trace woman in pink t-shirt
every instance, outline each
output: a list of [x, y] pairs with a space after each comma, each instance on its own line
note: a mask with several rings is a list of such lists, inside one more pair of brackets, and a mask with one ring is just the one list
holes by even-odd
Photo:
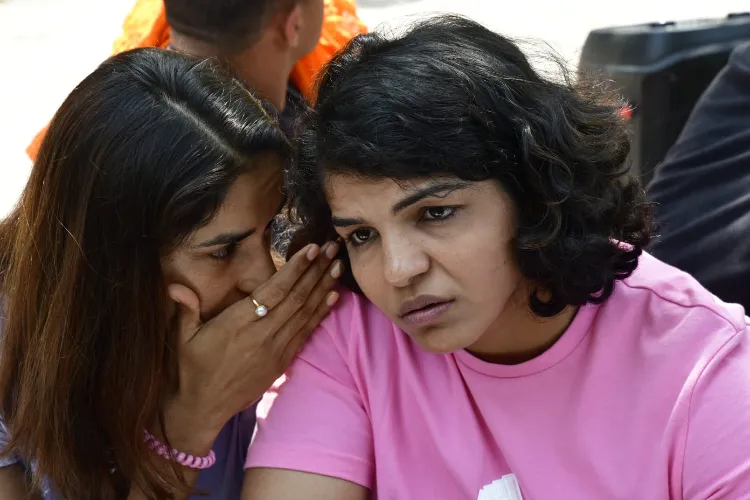
[[259, 430], [248, 455], [244, 500], [304, 499], [480, 500], [750, 499], [750, 347], [743, 309], [720, 302], [687, 275], [642, 252], [651, 237], [651, 215], [640, 184], [627, 174], [628, 136], [616, 103], [595, 86], [542, 78], [513, 42], [463, 18], [441, 17], [420, 24], [392, 40], [376, 34], [359, 37], [331, 63], [322, 76], [316, 108], [301, 139], [299, 164], [290, 177], [299, 213], [312, 237], [343, 237], [351, 272], [347, 285], [357, 293], [343, 295], [338, 309], [324, 322], [277, 389], [259, 410]]

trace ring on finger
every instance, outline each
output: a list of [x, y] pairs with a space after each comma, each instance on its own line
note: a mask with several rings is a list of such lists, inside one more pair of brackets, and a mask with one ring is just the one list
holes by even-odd
[[261, 318], [267, 315], [269, 311], [267, 306], [264, 305], [258, 302], [255, 298], [251, 298], [251, 300], [255, 306], [256, 307], [255, 311], [256, 317], [257, 315], [260, 319]]

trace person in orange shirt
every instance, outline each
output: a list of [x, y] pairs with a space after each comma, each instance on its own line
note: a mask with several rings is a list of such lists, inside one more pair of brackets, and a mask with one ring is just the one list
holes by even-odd
[[[306, 104], [314, 100], [315, 75], [334, 53], [352, 38], [367, 31], [364, 24], [357, 16], [354, 0], [138, 0], [125, 21], [122, 35], [115, 41], [113, 54], [148, 46], [172, 49], [192, 56], [216, 58], [238, 78], [282, 112], [281, 119], [282, 128], [288, 133], [293, 119]], [[27, 149], [29, 156], [34, 160], [46, 130], [40, 132]]]

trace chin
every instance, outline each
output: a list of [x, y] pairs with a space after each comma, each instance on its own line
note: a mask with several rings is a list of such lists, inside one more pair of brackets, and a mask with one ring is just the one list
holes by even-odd
[[472, 342], [456, 337], [454, 328], [448, 328], [432, 327], [430, 328], [415, 330], [412, 327], [411, 331], [405, 330], [410, 337], [423, 349], [434, 354], [448, 354], [462, 350], [470, 346]]

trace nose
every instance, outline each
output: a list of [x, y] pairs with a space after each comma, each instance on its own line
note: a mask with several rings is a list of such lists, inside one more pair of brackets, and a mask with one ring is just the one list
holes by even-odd
[[248, 296], [257, 288], [262, 284], [270, 279], [277, 270], [270, 253], [262, 252], [250, 261], [252, 262], [246, 262], [237, 278], [237, 287], [244, 296]]
[[385, 280], [390, 284], [396, 287], [405, 287], [412, 283], [415, 278], [427, 272], [430, 266], [430, 260], [428, 255], [418, 243], [404, 236], [400, 236], [391, 239], [386, 242], [384, 237]]

